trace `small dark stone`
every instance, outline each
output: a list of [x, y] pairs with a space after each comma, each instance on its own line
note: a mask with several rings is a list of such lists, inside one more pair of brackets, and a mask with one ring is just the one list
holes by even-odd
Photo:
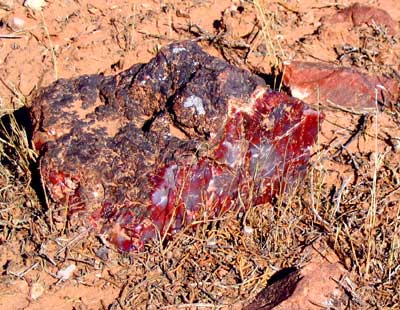
[[266, 288], [263, 289], [256, 297], [253, 302], [243, 308], [243, 310], [268, 310], [272, 309], [280, 303], [290, 297], [293, 293], [298, 283], [301, 279], [300, 274], [298, 269], [293, 267], [285, 268], [275, 273], [269, 280]]

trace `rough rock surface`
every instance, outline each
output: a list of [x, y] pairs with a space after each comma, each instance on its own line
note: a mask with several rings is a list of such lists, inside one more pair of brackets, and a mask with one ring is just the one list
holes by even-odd
[[337, 105], [353, 109], [374, 109], [377, 101], [379, 105], [384, 105], [391, 101], [396, 101], [399, 96], [399, 84], [395, 81], [388, 78], [376, 76], [371, 76], [360, 72], [353, 68], [341, 67], [327, 64], [297, 61], [286, 62], [285, 69], [285, 73], [283, 79], [284, 84], [289, 87], [292, 95], [310, 104], [319, 104]]
[[298, 100], [281, 93], [268, 90], [262, 79], [203, 52], [197, 44], [187, 41], [172, 44], [164, 48], [147, 64], [138, 64], [116, 76], [90, 75], [71, 80], [59, 80], [44, 90], [34, 102], [31, 113], [34, 127], [33, 143], [41, 152], [40, 171], [46, 188], [54, 201], [68, 206], [70, 213], [84, 214], [94, 227], [109, 235], [110, 240], [122, 250], [140, 249], [150, 239], [160, 235], [163, 239], [195, 220], [218, 215], [225, 210], [236, 206], [235, 200], [239, 192], [246, 205], [268, 202], [272, 197], [288, 189], [305, 171], [309, 158], [309, 148], [314, 142], [322, 116]]
[[301, 279], [299, 271], [295, 268], [286, 268], [279, 271], [272, 276], [269, 280], [266, 288], [263, 289], [250, 304], [244, 307], [243, 310], [271, 310], [292, 295], [295, 290], [298, 283]]
[[381, 25], [385, 27], [389, 35], [394, 35], [397, 33], [398, 29], [396, 21], [394, 21], [388, 12], [379, 8], [371, 6], [358, 3], [352, 5], [339, 11], [335, 16], [328, 18], [324, 21], [333, 24], [337, 23], [350, 22], [355, 26], [359, 26], [363, 24], [372, 25]]
[[273, 309], [276, 310], [284, 310], [288, 309], [295, 310], [300, 310], [337, 309], [341, 309], [346, 303], [344, 292], [340, 284], [348, 275], [347, 271], [339, 262], [338, 258], [331, 249], [317, 245], [317, 247], [309, 247], [305, 250], [309, 252], [310, 259], [300, 271], [301, 278], [296, 287], [292, 295]]
[[343, 289], [345, 281], [349, 281], [348, 273], [340, 263], [338, 258], [333, 251], [319, 242], [306, 248], [305, 253], [308, 258], [307, 263], [299, 270], [295, 268], [286, 268], [279, 271], [271, 277], [267, 285], [255, 298], [251, 303], [243, 308], [243, 310], [268, 310], [272, 309], [277, 310], [298, 310], [341, 309], [347, 302]]

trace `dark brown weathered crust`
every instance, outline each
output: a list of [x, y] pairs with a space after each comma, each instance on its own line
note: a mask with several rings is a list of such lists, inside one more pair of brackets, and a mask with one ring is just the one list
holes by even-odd
[[301, 279], [300, 273], [298, 269], [294, 268], [286, 268], [273, 275], [269, 281], [267, 286], [259, 293], [251, 303], [243, 307], [243, 310], [271, 310], [283, 301], [290, 297], [293, 293], [296, 288], [297, 284]]
[[[106, 77], [102, 75], [86, 75], [73, 80], [59, 80], [42, 91], [39, 97], [34, 101], [31, 113], [34, 126], [34, 142], [37, 148], [42, 148], [42, 174], [54, 199], [59, 201], [65, 199], [64, 195], [52, 190], [50, 173], [62, 172], [73, 179], [72, 183], [87, 184], [80, 187], [79, 195], [91, 200], [93, 206], [93, 193], [86, 192], [86, 188], [102, 187], [98, 201], [105, 200], [112, 204], [123, 204], [127, 199], [139, 205], [147, 206], [151, 188], [148, 177], [150, 172], [174, 159], [187, 156], [193, 157], [199, 141], [208, 141], [211, 135], [218, 134], [227, 115], [227, 100], [233, 98], [247, 100], [256, 88], [265, 84], [262, 79], [244, 70], [234, 67], [219, 59], [206, 54], [195, 42], [188, 41], [169, 45], [161, 50], [159, 54], [145, 66], [140, 64], [136, 65], [116, 76]], [[187, 108], [183, 107], [183, 100], [192, 95], [201, 98], [205, 114], [197, 113], [195, 106]]]

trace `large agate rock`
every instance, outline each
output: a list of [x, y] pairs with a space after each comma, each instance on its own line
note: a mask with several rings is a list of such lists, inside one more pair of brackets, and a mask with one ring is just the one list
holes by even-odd
[[40, 171], [46, 188], [54, 202], [68, 206], [70, 213], [84, 215], [88, 223], [109, 236], [110, 241], [122, 250], [141, 249], [149, 239], [160, 235], [164, 240], [184, 226], [196, 221], [219, 216], [227, 209], [239, 207], [238, 195], [244, 207], [270, 202], [272, 198], [285, 192], [303, 175], [309, 161], [310, 147], [314, 142], [322, 117], [299, 100], [268, 89], [259, 77], [203, 52], [197, 44], [189, 41], [169, 45], [147, 64], [138, 64], [116, 76], [90, 75], [71, 80], [60, 80], [46, 88], [34, 102], [31, 113], [34, 129], [33, 143], [41, 152]]

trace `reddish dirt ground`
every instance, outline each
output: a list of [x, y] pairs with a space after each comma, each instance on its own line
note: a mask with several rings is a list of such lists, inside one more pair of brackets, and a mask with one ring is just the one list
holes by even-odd
[[[350, 66], [365, 73], [382, 75], [400, 82], [400, 38], [399, 34], [400, 4], [398, 0], [359, 1], [387, 11], [394, 22], [390, 23], [387, 18], [379, 22], [364, 22], [358, 25], [354, 16], [343, 20], [337, 20], [338, 11], [351, 5], [353, 1], [229, 1], [225, 0], [159, 1], [72, 1], [47, 1], [42, 11], [34, 11], [23, 6], [22, 1], [0, 0], [0, 110], [2, 115], [13, 112], [24, 105], [28, 106], [38, 89], [60, 78], [70, 78], [93, 73], [115, 74], [137, 63], [146, 62], [154, 56], [160, 47], [176, 40], [197, 39], [206, 51], [231, 63], [261, 75], [276, 89], [282, 88], [279, 79], [274, 80], [273, 73], [284, 73], [282, 63], [288, 60], [303, 60], [330, 64]], [[394, 302], [382, 302], [389, 309], [397, 309], [398, 303], [394, 299], [397, 282], [393, 279], [398, 269], [400, 243], [398, 239], [399, 229], [389, 220], [399, 216], [400, 137], [398, 103], [389, 103], [385, 111], [363, 111], [329, 107], [309, 102], [315, 108], [323, 110], [326, 115], [315, 149], [310, 179], [318, 185], [302, 194], [321, 230], [310, 239], [323, 239], [359, 288], [358, 293], [345, 292], [359, 303], [358, 308], [373, 309], [372, 284], [378, 284], [380, 290], [390, 292]], [[0, 284], [0, 309], [133, 309], [116, 301], [135, 299], [140, 309], [158, 309], [160, 304], [147, 298], [153, 294], [132, 289], [130, 285], [148, 285], [158, 274], [152, 269], [142, 282], [134, 279], [135, 272], [143, 272], [138, 266], [131, 267], [131, 276], [120, 275], [132, 261], [144, 258], [123, 255], [113, 252], [108, 262], [97, 259], [86, 263], [87, 253], [82, 253], [79, 259], [53, 263], [51, 258], [59, 255], [60, 248], [86, 239], [87, 231], [76, 229], [76, 234], [52, 236], [41, 251], [41, 260], [29, 253], [34, 250], [24, 241], [25, 235], [16, 233], [12, 239], [0, 233], [0, 265], [4, 278]], [[379, 189], [377, 221], [388, 230], [378, 232], [373, 228], [370, 238], [362, 238], [369, 232], [368, 228], [358, 229], [357, 219], [341, 224], [333, 220], [333, 213], [339, 210], [344, 217], [356, 210], [367, 219], [371, 211], [369, 196], [373, 184]], [[260, 275], [261, 283], [254, 291], [246, 286], [247, 291], [234, 290], [231, 296], [209, 298], [216, 304], [229, 304], [226, 309], [239, 309], [259, 292], [274, 268]], [[73, 264], [79, 267], [64, 281], [59, 280], [57, 272]], [[287, 254], [285, 263], [264, 261], [253, 263], [260, 267], [291, 264]], [[218, 309], [208, 303], [196, 302], [197, 306], [179, 309]], [[393, 277], [380, 276], [379, 267], [393, 271]], [[394, 251], [380, 252], [384, 242], [389, 242], [385, 248], [395, 247]], [[375, 242], [371, 251], [365, 250], [372, 235]], [[375, 253], [376, 259], [371, 260], [358, 253]], [[238, 259], [238, 263], [250, 266], [249, 258]], [[327, 207], [329, 200], [322, 197], [333, 196], [332, 210]], [[1, 180], [2, 192], [8, 190], [2, 176]], [[333, 309], [345, 309], [344, 305], [335, 304]], [[166, 306], [177, 304], [173, 298]], [[191, 298], [188, 292], [188, 299], [183, 303], [190, 304]], [[163, 309], [178, 309], [172, 305]], [[8, 209], [3, 202], [1, 209]]]

